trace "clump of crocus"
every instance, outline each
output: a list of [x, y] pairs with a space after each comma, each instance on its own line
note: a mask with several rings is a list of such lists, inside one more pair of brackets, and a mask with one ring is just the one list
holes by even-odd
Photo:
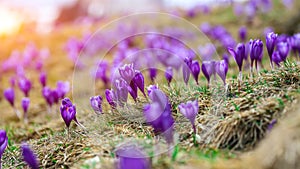
[[105, 92], [106, 99], [109, 104], [113, 109], [116, 108], [117, 104], [116, 105], [116, 100], [115, 96], [114, 91], [113, 89], [109, 90], [110, 89], [106, 89]]
[[222, 60], [215, 63], [215, 70], [216, 72], [222, 80], [224, 84], [225, 87], [226, 85], [226, 77], [228, 70], [228, 62], [226, 60]]
[[242, 81], [242, 71], [243, 61], [245, 57], [245, 45], [242, 43], [238, 43], [235, 50], [232, 48], [228, 48], [228, 52], [233, 56], [238, 66], [239, 70], [239, 77], [238, 75], [239, 85]]
[[253, 64], [255, 61], [255, 67], [258, 73], [258, 63], [260, 63], [262, 59], [263, 53], [263, 42], [261, 40], [257, 39], [255, 40], [250, 40], [250, 53], [251, 65], [250, 69], [251, 75], [252, 78], [253, 74]]
[[190, 69], [193, 76], [198, 86], [199, 83], [198, 82], [198, 77], [200, 73], [200, 66], [198, 61], [194, 60], [194, 62], [193, 60], [190, 66]]
[[40, 72], [39, 81], [41, 83], [42, 87], [45, 87], [47, 84], [47, 76], [45, 72], [42, 72], [41, 74]]
[[274, 50], [276, 42], [277, 37], [278, 35], [273, 32], [271, 32], [267, 34], [266, 39], [266, 45], [269, 57], [270, 57], [271, 68], [273, 69], [273, 62], [272, 57]]
[[210, 79], [212, 74], [215, 74], [215, 61], [203, 61], [202, 64], [202, 68], [201, 68], [203, 73], [206, 78], [208, 82], [208, 88], [210, 84]]
[[184, 60], [184, 64], [182, 66], [183, 75], [183, 79], [186, 85], [187, 85], [190, 75], [191, 71], [190, 72], [190, 67], [192, 63], [192, 59], [190, 57], [186, 57]]
[[195, 101], [189, 101], [186, 103], [181, 103], [178, 107], [181, 113], [191, 122], [193, 128], [194, 138], [193, 136], [194, 142], [194, 144], [196, 144], [195, 135], [196, 135], [196, 131], [195, 120], [198, 113], [199, 108], [198, 104], [198, 100], [193, 100]]
[[23, 110], [24, 116], [23, 114], [24, 121], [27, 125], [28, 122], [28, 117], [27, 113], [28, 115], [28, 110], [30, 102], [30, 99], [26, 97], [24, 97], [21, 102], [21, 103]]
[[25, 97], [28, 97], [29, 95], [29, 93], [31, 89], [32, 85], [29, 79], [28, 79], [24, 77], [23, 77], [19, 79], [18, 83], [20, 90], [24, 93]]
[[13, 88], [8, 88], [4, 90], [4, 95], [5, 99], [9, 102], [12, 107], [13, 107], [14, 111], [19, 119], [21, 119], [21, 115], [20, 113], [15, 106], [14, 101], [15, 103], [15, 93]]
[[23, 159], [31, 169], [39, 169], [39, 163], [35, 154], [31, 149], [28, 144], [24, 143], [23, 142], [21, 146]]
[[1, 169], [2, 166], [1, 161], [2, 156], [7, 146], [8, 142], [8, 138], [6, 134], [6, 131], [4, 130], [0, 130], [0, 169]]
[[135, 145], [128, 145], [117, 148], [117, 149], [115, 153], [117, 158], [118, 158], [118, 162], [115, 164], [117, 165], [116, 168], [119, 169], [149, 169], [151, 168], [151, 164], [149, 159], [143, 151]]
[[147, 123], [151, 125], [154, 129], [155, 134], [161, 133], [163, 134], [166, 140], [169, 145], [173, 143], [174, 122], [174, 120], [171, 113], [171, 106], [169, 101], [167, 97], [161, 90], [157, 89], [152, 89], [149, 95], [149, 96], [152, 102], [151, 103], [144, 106], [144, 116], [145, 118]]
[[96, 114], [102, 114], [102, 100], [103, 100], [101, 96], [99, 95], [97, 96], [90, 97], [90, 102], [91, 106]]
[[79, 123], [76, 117], [76, 106], [73, 104], [72, 103], [70, 99], [68, 98], [64, 98], [61, 103], [61, 105], [60, 109], [61, 115], [67, 127], [68, 135], [68, 139], [70, 134], [69, 128], [72, 120], [74, 120], [76, 124], [83, 128], [85, 128], [84, 126]]
[[173, 71], [172, 67], [167, 67], [166, 71], [165, 72], [165, 76], [167, 80], [169, 87], [170, 85], [170, 84], [173, 78]]

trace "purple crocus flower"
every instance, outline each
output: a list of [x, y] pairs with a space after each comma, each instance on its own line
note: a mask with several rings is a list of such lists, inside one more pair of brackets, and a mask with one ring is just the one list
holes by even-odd
[[59, 81], [58, 81], [56, 86], [56, 90], [58, 94], [58, 97], [62, 99], [62, 97], [63, 99], [68, 92], [69, 92], [70, 88], [70, 83], [66, 81], [67, 82]]
[[135, 75], [135, 71], [133, 65], [134, 64], [125, 64], [125, 65], [119, 68], [119, 72], [121, 77], [122, 77], [129, 85], [132, 79], [133, 79]]
[[12, 107], [14, 107], [15, 94], [13, 88], [8, 88], [4, 90], [4, 96], [8, 102], [9, 102]]
[[56, 89], [52, 90], [51, 91], [51, 95], [55, 104], [58, 104], [60, 98], [59, 95], [59, 91]]
[[198, 81], [198, 77], [200, 73], [200, 66], [198, 61], [196, 60], [192, 61], [192, 62], [190, 66], [191, 72], [197, 84], [199, 84]]
[[30, 148], [28, 144], [24, 143], [21, 146], [23, 159], [27, 164], [30, 168], [35, 169], [39, 169], [39, 163], [36, 156], [32, 150]]
[[165, 76], [167, 80], [169, 87], [170, 85], [170, 84], [173, 78], [173, 71], [172, 67], [167, 67], [166, 71], [165, 72]]
[[272, 61], [272, 57], [274, 50], [276, 42], [277, 37], [278, 35], [273, 32], [271, 32], [267, 34], [266, 39], [266, 45], [269, 57], [270, 57], [271, 67], [273, 66]]
[[245, 51], [245, 45], [242, 43], [238, 43], [236, 47], [236, 50], [232, 49], [233, 48], [228, 48], [228, 52], [233, 56], [239, 68], [239, 74], [238, 78], [239, 80], [239, 84], [242, 80], [242, 71], [243, 61], [245, 57], [246, 52]]
[[0, 130], [0, 169], [1, 167], [1, 159], [4, 152], [7, 146], [8, 142], [8, 138], [5, 130]]
[[298, 52], [300, 57], [300, 33], [298, 33], [296, 34], [291, 37], [290, 37], [288, 41], [291, 47], [291, 48], [296, 56], [297, 56], [297, 54]]
[[130, 86], [128, 86], [128, 91], [130, 95], [131, 95], [135, 102], [137, 101], [138, 93], [138, 88], [136, 84], [136, 83], [133, 82], [135, 81], [131, 81], [130, 84]]
[[124, 79], [120, 78], [121, 79], [116, 79], [114, 83], [115, 91], [115, 95], [118, 102], [122, 107], [124, 103], [127, 102], [128, 96], [128, 85]]
[[157, 89], [153, 89], [150, 94], [149, 96], [152, 101], [149, 105], [148, 103], [144, 108], [144, 116], [146, 120], [146, 122], [150, 124], [154, 129], [155, 133], [162, 133], [164, 136], [168, 144], [174, 143], [173, 142], [174, 122], [171, 111], [171, 106], [169, 101], [167, 97], [161, 90]]
[[47, 76], [45, 72], [42, 72], [39, 77], [39, 80], [43, 88], [44, 87], [47, 85]]
[[103, 100], [101, 96], [100, 95], [96, 96], [90, 97], [90, 102], [91, 106], [95, 112], [95, 113], [99, 115], [100, 114], [102, 113], [102, 100]]
[[252, 72], [253, 63], [255, 62], [256, 71], [258, 69], [257, 64], [257, 62], [261, 62], [263, 53], [263, 42], [261, 40], [257, 39], [255, 40], [250, 40], [250, 51], [251, 67], [251, 74]]
[[69, 128], [71, 121], [75, 119], [76, 115], [76, 106], [72, 104], [72, 103], [69, 98], [64, 98], [62, 101], [62, 103], [60, 109], [61, 115], [67, 127], [68, 128]]
[[280, 42], [278, 43], [277, 44], [277, 49], [280, 55], [282, 60], [285, 61], [289, 53], [289, 48], [290, 50], [289, 45], [287, 42]]
[[245, 26], [241, 26], [243, 27], [240, 27], [239, 32], [239, 37], [242, 42], [245, 42], [247, 37], [247, 28]]
[[145, 153], [135, 145], [126, 145], [128, 146], [119, 147], [116, 151], [116, 157], [118, 158], [118, 162], [116, 168], [119, 169], [150, 169], [151, 167], [150, 160], [147, 158]]
[[201, 68], [203, 73], [206, 78], [208, 82], [208, 87], [210, 83], [210, 79], [211, 75], [215, 73], [215, 61], [203, 61], [202, 64], [202, 68]]
[[178, 107], [181, 113], [191, 122], [193, 129], [194, 134], [196, 134], [196, 132], [195, 119], [198, 113], [199, 108], [198, 105], [198, 100], [193, 100], [195, 101], [189, 101], [186, 103], [181, 103]]
[[136, 85], [143, 94], [145, 96], [146, 96], [145, 93], [144, 81], [144, 77], [142, 73], [140, 71], [136, 70], [135, 73], [134, 79], [133, 80]]
[[106, 99], [108, 103], [109, 103], [112, 108], [115, 108], [116, 107], [115, 96], [113, 89], [109, 90], [110, 89], [106, 89], [105, 92]]
[[184, 60], [185, 65], [184, 63], [182, 68], [183, 74], [183, 78], [186, 85], [187, 85], [190, 75], [191, 71], [190, 72], [190, 67], [192, 63], [192, 59], [190, 57], [186, 57]]
[[28, 118], [27, 114], [30, 102], [30, 99], [26, 97], [24, 97], [21, 102], [22, 108], [23, 108], [24, 116], [24, 120], [26, 124], [28, 122]]
[[215, 67], [216, 72], [220, 77], [222, 80], [225, 86], [226, 84], [226, 77], [228, 70], [228, 62], [225, 61], [227, 60], [223, 60], [216, 62]]
[[278, 51], [274, 51], [272, 55], [272, 59], [274, 63], [278, 66], [280, 66], [280, 62], [282, 62], [282, 59]]
[[54, 104], [55, 100], [54, 96], [53, 95], [52, 91], [49, 87], [45, 86], [47, 87], [43, 87], [42, 92], [42, 94], [47, 103], [50, 107]]
[[28, 97], [29, 96], [29, 92], [31, 89], [32, 85], [30, 81], [31, 80], [26, 79], [28, 78], [22, 77], [24, 78], [20, 78], [18, 83], [20, 90], [24, 93], [25, 97]]
[[151, 92], [156, 89], [157, 89], [159, 88], [155, 85], [150, 85], [150, 87], [149, 85], [147, 89], [148, 95], [149, 97], [151, 93]]

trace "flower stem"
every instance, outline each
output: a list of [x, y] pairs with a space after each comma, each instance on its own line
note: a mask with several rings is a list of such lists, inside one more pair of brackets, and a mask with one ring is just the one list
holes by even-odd
[[21, 119], [21, 114], [19, 110], [15, 107], [13, 107], [14, 111], [19, 119]]

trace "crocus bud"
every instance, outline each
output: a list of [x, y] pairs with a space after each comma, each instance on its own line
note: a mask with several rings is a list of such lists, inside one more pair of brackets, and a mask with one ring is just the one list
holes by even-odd
[[26, 143], [23, 143], [21, 146], [23, 159], [31, 169], [39, 169], [39, 163], [35, 154], [34, 153]]
[[185, 65], [184, 63], [182, 69], [183, 73], [183, 77], [185, 84], [187, 84], [190, 76], [191, 71], [190, 73], [190, 67], [192, 63], [192, 59], [188, 57], [187, 56], [184, 60]]
[[192, 101], [188, 101], [187, 103], [181, 103], [178, 107], [180, 111], [191, 123], [193, 127], [194, 133], [195, 134], [196, 134], [195, 119], [198, 113], [199, 108], [198, 105], [198, 101], [196, 100]]
[[106, 99], [108, 103], [109, 103], [112, 108], [115, 108], [116, 107], [115, 96], [113, 89], [109, 90], [110, 89], [106, 89], [105, 92]]
[[115, 154], [118, 159], [118, 162], [116, 168], [119, 169], [150, 169], [151, 167], [151, 166], [149, 158], [147, 158], [145, 153], [135, 145], [130, 145], [128, 146], [124, 146], [117, 149]]
[[247, 29], [244, 25], [243, 27], [240, 27], [239, 32], [239, 37], [242, 42], [245, 42], [247, 37]]
[[75, 105], [73, 105], [69, 98], [64, 98], [62, 101], [62, 103], [60, 109], [61, 115], [68, 129], [69, 128], [70, 124], [72, 120], [75, 120], [76, 114], [76, 109]]
[[27, 114], [30, 102], [30, 99], [26, 97], [22, 99], [21, 104], [23, 109], [25, 122], [27, 122]]
[[28, 97], [29, 96], [29, 92], [31, 89], [32, 85], [30, 81], [26, 78], [23, 78], [19, 79], [19, 84], [18, 82], [20, 90], [24, 93], [25, 97]]
[[169, 86], [171, 82], [173, 77], [173, 71], [172, 67], [167, 67], [167, 68], [165, 72], [165, 76], [167, 80], [168, 84]]
[[225, 60], [221, 60], [221, 61], [216, 62], [215, 68], [216, 72], [220, 77], [222, 80], [225, 86], [226, 84], [226, 77], [228, 70], [228, 64]]
[[129, 84], [134, 77], [135, 75], [135, 71], [133, 65], [134, 64], [125, 64], [125, 65], [119, 68], [119, 72], [121, 77]]
[[269, 57], [270, 57], [271, 64], [272, 66], [272, 55], [274, 51], [275, 46], [277, 37], [277, 34], [273, 33], [275, 32], [271, 32], [267, 34], [266, 39], [266, 45]]
[[47, 83], [47, 76], [45, 72], [42, 72], [39, 77], [39, 80], [43, 88], [44, 87], [45, 87]]
[[1, 167], [1, 159], [4, 152], [7, 146], [8, 142], [8, 138], [5, 130], [0, 130], [0, 169]]
[[6, 88], [8, 89], [4, 90], [4, 96], [8, 102], [9, 102], [12, 107], [14, 107], [15, 94], [13, 89], [11, 88]]
[[200, 66], [198, 61], [194, 60], [193, 62], [192, 60], [192, 63], [190, 67], [191, 68], [191, 72], [197, 84], [198, 84], [198, 77], [200, 73]]
[[103, 100], [101, 96], [99, 95], [100, 96], [96, 96], [90, 97], [90, 102], [91, 106], [95, 112], [95, 113], [99, 115], [100, 114], [102, 113], [102, 100]]
[[144, 79], [144, 77], [142, 73], [141, 72], [136, 70], [135, 72], [135, 76], [133, 80], [136, 85], [143, 94], [145, 95]]
[[115, 80], [114, 87], [115, 85], [115, 94], [117, 101], [118, 99], [118, 104], [122, 105], [121, 106], [126, 102], [127, 102], [128, 96], [128, 85], [124, 79], [120, 78], [120, 79]]
[[210, 79], [211, 75], [215, 73], [215, 61], [203, 61], [202, 64], [202, 71], [208, 82], [208, 86], [210, 83]]
[[262, 58], [263, 50], [263, 42], [261, 40], [257, 39], [258, 40], [250, 40], [250, 52], [251, 66], [252, 69], [254, 61], [256, 62], [256, 70], [257, 68], [257, 62], [261, 62]]
[[65, 97], [65, 95], [69, 92], [70, 88], [70, 83], [68, 81], [64, 82], [62, 81], [58, 81], [56, 86], [56, 90], [59, 98], [61, 98], [61, 99]]
[[43, 87], [42, 92], [42, 94], [47, 103], [50, 107], [54, 104], [55, 100], [54, 96], [53, 95], [52, 91], [49, 87], [45, 86], [47, 87]]
[[239, 68], [240, 73], [242, 70], [243, 61], [245, 57], [245, 45], [242, 43], [238, 43], [240, 44], [237, 44], [236, 50], [232, 49], [233, 48], [228, 48], [228, 52], [233, 56]]
[[12, 88], [14, 88], [16, 83], [15, 77], [11, 77], [10, 80], [10, 84]]
[[289, 44], [286, 42], [280, 42], [278, 43], [277, 44], [277, 49], [281, 57], [282, 61], [285, 61], [289, 53]]
[[280, 62], [282, 62], [282, 59], [278, 51], [274, 51], [272, 55], [272, 59], [274, 63], [278, 66], [280, 66]]

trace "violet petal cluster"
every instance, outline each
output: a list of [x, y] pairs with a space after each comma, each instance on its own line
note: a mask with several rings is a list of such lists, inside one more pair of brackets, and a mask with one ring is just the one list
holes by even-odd
[[23, 159], [31, 169], [39, 169], [39, 163], [36, 156], [29, 146], [28, 144], [24, 143], [21, 146]]
[[99, 94], [98, 96], [94, 96], [90, 98], [90, 102], [91, 106], [96, 114], [101, 114], [102, 112], [102, 102], [103, 100], [101, 96]]
[[226, 84], [226, 77], [228, 70], [228, 62], [226, 60], [222, 60], [215, 63], [215, 68], [216, 72], [222, 80], [225, 86]]
[[25, 97], [28, 97], [29, 96], [29, 92], [31, 89], [32, 85], [29, 79], [28, 79], [24, 77], [23, 77], [19, 79], [18, 83], [20, 90], [24, 93]]
[[240, 72], [242, 71], [243, 61], [245, 57], [245, 45], [242, 43], [238, 43], [235, 50], [232, 48], [228, 48], [228, 52], [233, 56], [238, 66]]
[[181, 103], [178, 107], [180, 111], [191, 123], [193, 127], [194, 133], [196, 133], [195, 123], [195, 119], [198, 113], [199, 108], [198, 104], [198, 100], [193, 100], [195, 101], [189, 101], [185, 103]]
[[67, 127], [68, 129], [69, 127], [71, 122], [73, 119], [76, 123], [77, 122], [76, 115], [76, 106], [72, 104], [71, 100], [68, 98], [64, 98], [61, 103], [60, 109], [61, 115]]
[[15, 95], [13, 88], [8, 88], [4, 90], [4, 95], [5, 99], [9, 102], [12, 107], [14, 107]]

